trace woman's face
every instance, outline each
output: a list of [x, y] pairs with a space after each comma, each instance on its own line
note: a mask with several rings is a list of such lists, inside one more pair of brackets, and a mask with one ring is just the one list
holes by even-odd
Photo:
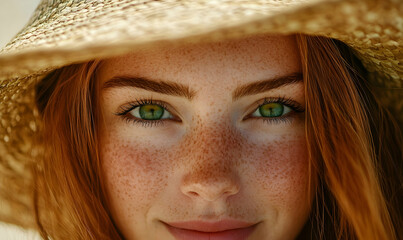
[[99, 80], [102, 86], [101, 107], [104, 118], [101, 131], [101, 158], [112, 217], [127, 240], [176, 239], [180, 240], [189, 239], [257, 239], [292, 239], [296, 237], [307, 220], [310, 210], [308, 187], [308, 161], [304, 127], [304, 115], [305, 99], [299, 54], [294, 36], [263, 36], [234, 41], [149, 50], [106, 60], [99, 70]]

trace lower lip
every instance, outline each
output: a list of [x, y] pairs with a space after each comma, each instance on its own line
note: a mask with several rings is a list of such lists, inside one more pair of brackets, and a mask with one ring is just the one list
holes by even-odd
[[167, 224], [165, 224], [172, 235], [178, 240], [246, 240], [253, 231], [255, 229], [256, 225], [251, 226], [246, 228], [233, 229], [219, 232], [203, 232], [191, 230], [182, 229], [173, 227]]

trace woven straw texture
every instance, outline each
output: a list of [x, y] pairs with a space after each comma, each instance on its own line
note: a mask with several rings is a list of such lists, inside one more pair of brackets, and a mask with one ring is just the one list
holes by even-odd
[[273, 33], [282, 34], [301, 33], [331, 37], [343, 41], [354, 49], [356, 54], [370, 73], [370, 81], [380, 100], [392, 111], [403, 127], [403, 3], [399, 0], [352, 1], [348, 0], [211, 0], [194, 0], [190, 1], [172, 0], [132, 0], [43, 0], [27, 25], [0, 53], [0, 220], [28, 227], [33, 227], [32, 208], [30, 198], [33, 183], [28, 170], [40, 155], [38, 147], [33, 145], [33, 139], [41, 124], [34, 101], [34, 86], [45, 74], [54, 69], [73, 63], [114, 56], [155, 46], [170, 46], [188, 43], [228, 40], [258, 34]]

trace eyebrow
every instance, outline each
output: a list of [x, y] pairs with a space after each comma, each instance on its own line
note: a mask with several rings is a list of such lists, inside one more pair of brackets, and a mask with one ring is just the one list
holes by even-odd
[[[168, 95], [184, 97], [191, 101], [195, 96], [197, 92], [193, 90], [188, 86], [183, 84], [167, 81], [151, 79], [143, 77], [121, 76], [115, 76], [104, 83], [102, 88], [106, 89], [118, 87], [133, 87]], [[242, 97], [265, 92], [286, 85], [297, 83], [303, 81], [302, 73], [294, 73], [284, 76], [276, 77], [247, 84], [237, 87], [233, 92], [232, 97], [234, 101]]]

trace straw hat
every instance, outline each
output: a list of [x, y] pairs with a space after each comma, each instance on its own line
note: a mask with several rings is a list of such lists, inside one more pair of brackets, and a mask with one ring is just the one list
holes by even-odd
[[267, 33], [289, 34], [298, 32], [308, 34], [326, 36], [340, 40], [351, 46], [370, 74], [370, 81], [380, 100], [392, 111], [403, 127], [403, 4], [401, 0], [377, 0], [367, 1], [333, 0], [160, 0], [43, 0], [24, 29], [5, 47], [0, 52], [0, 220], [17, 224], [26, 227], [33, 227], [32, 209], [30, 197], [32, 189], [32, 179], [28, 170], [39, 156], [39, 151], [33, 143], [33, 139], [41, 124], [34, 101], [34, 85], [52, 70], [69, 64], [118, 55], [157, 45], [174, 45], [195, 42], [217, 41]]

